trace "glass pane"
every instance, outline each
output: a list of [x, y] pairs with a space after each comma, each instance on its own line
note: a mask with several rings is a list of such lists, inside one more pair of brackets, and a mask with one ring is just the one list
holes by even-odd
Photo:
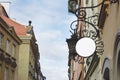
[[4, 75], [4, 80], [7, 80], [8, 74], [8, 68], [5, 68]]
[[2, 40], [3, 36], [0, 32], [0, 49], [2, 46]]
[[14, 71], [11, 71], [11, 73], [10, 80], [14, 80]]
[[6, 52], [9, 53], [9, 49], [10, 41], [8, 39], [6, 42]]
[[0, 80], [2, 80], [2, 65], [0, 63]]
[[12, 57], [16, 56], [15, 55], [15, 45], [12, 45]]

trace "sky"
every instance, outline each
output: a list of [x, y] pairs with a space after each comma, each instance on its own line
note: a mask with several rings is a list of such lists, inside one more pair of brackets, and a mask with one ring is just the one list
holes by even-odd
[[40, 57], [41, 70], [44, 76], [46, 76], [46, 79], [49, 80], [68, 80], [68, 49], [66, 41], [66, 38], [70, 38], [71, 33], [69, 32], [70, 28], [70, 23], [75, 20], [75, 16], [74, 15], [69, 13], [68, 10], [67, 6], [68, 0], [0, 0], [1, 1], [9, 1], [11, 2], [10, 7], [10, 12], [9, 10], [10, 15], [10, 19], [11, 18], [24, 25], [28, 25], [28, 21], [31, 20], [34, 31], [37, 41], [39, 47]]

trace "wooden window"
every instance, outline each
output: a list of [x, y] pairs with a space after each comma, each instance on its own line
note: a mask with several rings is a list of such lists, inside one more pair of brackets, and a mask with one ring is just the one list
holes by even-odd
[[0, 63], [0, 80], [2, 80], [2, 65]]
[[10, 76], [10, 80], [14, 80], [14, 75], [15, 75], [13, 70], [11, 70]]
[[13, 43], [12, 48], [12, 54], [11, 54], [13, 58], [15, 56], [16, 48], [16, 47]]
[[10, 41], [8, 39], [6, 42], [6, 52], [9, 53], [10, 43]]
[[106, 68], [103, 76], [104, 80], [110, 80], [110, 74], [109, 76], [110, 72], [109, 68]]
[[2, 45], [3, 36], [0, 32], [0, 47], [1, 49]]
[[4, 80], [7, 80], [8, 76], [8, 68], [6, 67], [4, 71]]
[[90, 3], [89, 2], [89, 0], [86, 0], [86, 4]]

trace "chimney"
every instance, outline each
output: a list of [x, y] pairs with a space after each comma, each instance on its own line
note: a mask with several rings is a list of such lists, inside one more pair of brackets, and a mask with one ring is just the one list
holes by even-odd
[[9, 1], [0, 1], [0, 5], [1, 3], [2, 5], [5, 9], [7, 13], [8, 16], [10, 16], [10, 6], [11, 2]]
[[29, 26], [31, 26], [32, 21], [29, 21]]
[[28, 23], [27, 30], [28, 28], [27, 33], [32, 34], [33, 30], [33, 26], [31, 25], [32, 23], [32, 21], [28, 21], [29, 25]]

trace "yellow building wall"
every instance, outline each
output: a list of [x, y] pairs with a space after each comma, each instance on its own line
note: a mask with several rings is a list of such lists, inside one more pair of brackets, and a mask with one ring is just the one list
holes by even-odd
[[19, 53], [19, 59], [18, 72], [18, 76], [19, 80], [34, 80], [35, 72], [35, 58], [34, 54], [35, 54], [33, 51], [31, 44], [31, 40], [32, 36], [31, 35], [28, 35], [24, 36], [20, 36], [20, 37], [23, 42], [20, 46]]
[[20, 46], [19, 53], [19, 59], [18, 72], [18, 76], [19, 80], [28, 80], [29, 66], [29, 52], [30, 46], [29, 48], [30, 44], [26, 43], [22, 43]]
[[109, 4], [108, 9], [109, 10], [108, 15], [106, 18], [104, 26], [102, 30], [102, 40], [104, 43], [104, 51], [103, 55], [100, 56], [100, 60], [101, 60], [98, 65], [94, 72], [91, 76], [90, 80], [96, 79], [99, 80], [103, 80], [103, 75], [102, 71], [103, 65], [105, 58], [108, 58], [110, 63], [110, 79], [113, 80], [117, 80], [113, 77], [115, 76], [114, 69], [114, 65], [116, 65], [114, 61], [114, 53], [115, 55], [114, 50], [116, 35], [120, 30], [120, 4], [116, 3], [111, 3], [113, 4]]
[[[12, 58], [16, 59], [16, 63], [17, 65], [14, 69], [11, 65], [11, 63], [9, 64], [5, 63], [5, 58], [2, 62], [0, 59], [0, 80], [4, 80], [4, 75], [5, 77], [4, 72], [5, 74], [5, 69], [7, 66], [8, 70], [7, 80], [10, 80], [11, 76], [11, 71], [14, 71], [14, 76], [13, 74], [14, 78], [13, 76], [14, 80], [18, 80], [18, 60], [19, 52], [18, 53], [19, 49], [19, 45], [20, 43], [18, 42], [21, 42], [19, 38], [17, 43], [17, 40], [14, 39], [18, 37], [13, 34], [15, 33], [10, 32], [8, 28], [7, 27], [9, 26], [5, 25], [2, 24], [1, 26], [1, 22], [2, 23], [0, 20], [0, 33], [2, 33], [4, 37], [2, 39], [2, 47], [0, 49], [4, 50], [3, 51], [4, 56], [6, 57], [8, 53], [10, 59], [13, 60]], [[6, 46], [7, 48], [6, 44], [7, 38], [10, 42], [9, 51], [10, 52], [6, 53]], [[13, 43], [16, 47], [15, 48], [15, 54], [16, 55], [12, 56], [12, 47]]]
[[115, 44], [113, 43], [115, 43], [116, 35], [118, 32], [119, 30], [120, 32], [120, 21], [119, 23], [120, 19], [120, 11], [119, 13], [120, 9], [120, 8], [116, 2], [116, 4], [114, 3], [112, 4], [110, 4], [108, 10], [109, 8], [109, 13], [107, 18], [106, 19], [106, 20], [103, 31], [103, 36], [104, 46], [105, 44], [104, 49], [104, 53], [102, 57], [101, 56], [102, 60], [102, 64], [104, 61], [104, 60], [106, 57], [109, 58], [110, 62], [110, 68], [111, 70], [110, 75], [110, 79], [113, 80], [116, 80], [114, 79], [113, 79], [114, 73], [113, 65], [114, 66], [115, 65], [113, 57], [115, 57], [112, 55], [116, 53], [114, 53], [114, 48]]

